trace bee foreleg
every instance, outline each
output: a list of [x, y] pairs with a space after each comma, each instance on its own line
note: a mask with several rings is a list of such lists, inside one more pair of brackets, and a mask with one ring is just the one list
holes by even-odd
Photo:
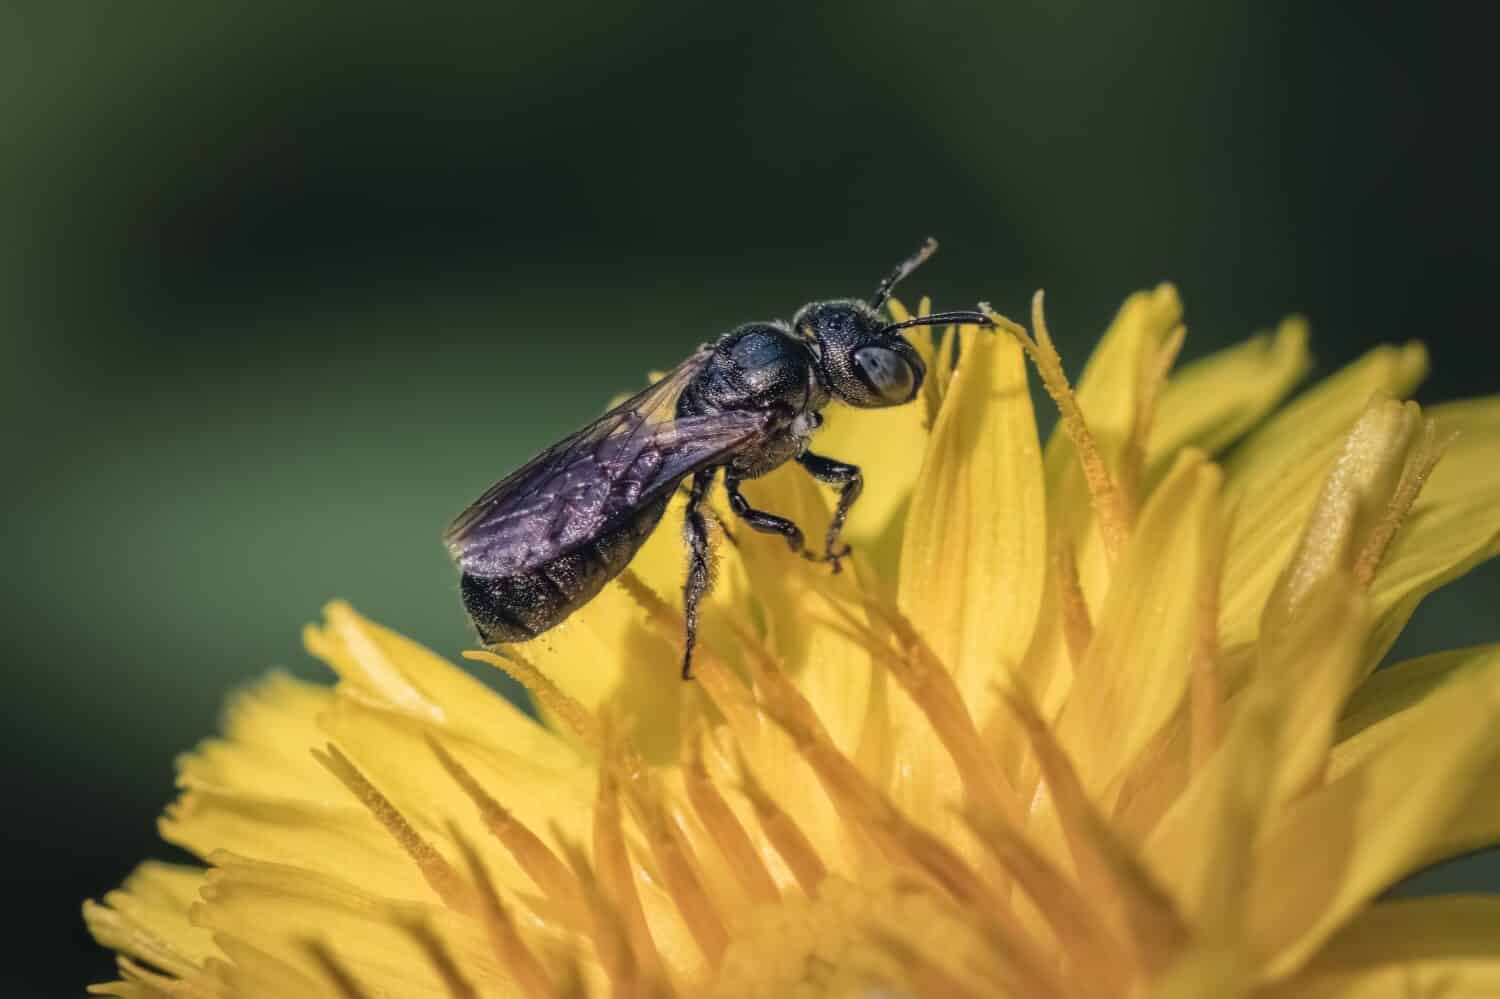
[[684, 588], [684, 606], [686, 633], [681, 675], [684, 680], [692, 679], [691, 663], [696, 641], [699, 603], [711, 585], [710, 546], [708, 526], [701, 507], [714, 478], [715, 469], [708, 469], [695, 473], [685, 510], [684, 537], [689, 549], [689, 566]]
[[783, 535], [794, 553], [802, 553], [804, 548], [804, 534], [795, 523], [788, 519], [752, 507], [740, 490], [742, 480], [726, 475], [725, 484], [731, 511], [758, 532]]
[[837, 505], [826, 534], [824, 559], [830, 563], [834, 572], [838, 572], [840, 568], [840, 559], [849, 554], [850, 548], [846, 545], [840, 546], [839, 539], [849, 512], [862, 491], [863, 479], [859, 466], [838, 461], [810, 452], [806, 452], [796, 459], [815, 479], [825, 483], [839, 485], [841, 489]]

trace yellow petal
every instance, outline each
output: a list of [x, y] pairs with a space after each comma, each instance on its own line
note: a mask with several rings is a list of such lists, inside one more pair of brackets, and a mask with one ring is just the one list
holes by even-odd
[[[332, 979], [325, 977], [321, 980], [306, 969], [278, 959], [232, 935], [220, 934], [227, 961], [222, 963], [216, 962], [202, 978], [203, 983], [194, 982], [203, 992], [187, 994], [197, 999], [197, 994], [216, 997], [226, 993], [231, 996], [246, 995], [291, 995], [351, 999], [341, 987], [334, 989]], [[353, 985], [361, 989], [352, 999], [364, 999], [371, 986], [359, 973], [338, 981], [340, 986]], [[308, 940], [306, 949], [311, 953], [315, 945], [313, 940]], [[346, 965], [340, 965], [341, 970], [347, 970]]]
[[1320, 779], [1335, 737], [1337, 723], [1346, 703], [1364, 672], [1364, 648], [1370, 613], [1367, 597], [1347, 573], [1336, 573], [1322, 580], [1305, 598], [1303, 608], [1275, 631], [1265, 630], [1260, 638], [1253, 684], [1266, 686], [1279, 714], [1281, 739], [1273, 750], [1277, 799], [1292, 797]]
[[1152, 871], [1172, 893], [1189, 920], [1199, 925], [1207, 945], [1221, 945], [1242, 937], [1249, 888], [1256, 878], [1253, 854], [1276, 776], [1275, 746], [1281, 735], [1281, 715], [1268, 687], [1262, 686], [1245, 695], [1221, 745], [1161, 818], [1146, 841], [1142, 852]]
[[[642, 608], [619, 583], [612, 583], [565, 621], [537, 639], [517, 647], [517, 652], [531, 662], [544, 676], [593, 715], [610, 704], [646, 758], [658, 763], [676, 759], [683, 685], [680, 676], [682, 649], [651, 628]], [[678, 567], [686, 572], [680, 532], [663, 525], [646, 544], [660, 553], [674, 552]], [[569, 731], [549, 710], [540, 712], [554, 731]], [[681, 609], [680, 589], [670, 605]]]
[[1427, 372], [1426, 352], [1419, 344], [1402, 347], [1381, 347], [1300, 396], [1250, 436], [1228, 461], [1226, 497], [1236, 514], [1226, 557], [1220, 619], [1222, 644], [1227, 648], [1250, 641], [1258, 633], [1261, 610], [1300, 538], [1304, 524], [1344, 438], [1373, 395], [1378, 392], [1398, 398], [1410, 392]]
[[1365, 972], [1385, 966], [1435, 965], [1452, 961], [1492, 962], [1500, 973], [1500, 895], [1450, 895], [1446, 896], [1385, 901], [1367, 909], [1332, 937], [1302, 972], [1308, 977]]
[[[1075, 664], [1080, 661], [1092, 639], [1093, 624], [1077, 573], [1076, 563], [1072, 549], [1061, 543], [1050, 555], [1036, 627], [1032, 640], [1014, 674], [1047, 718], [1055, 719], [1072, 684]], [[1019, 763], [1018, 754], [1002, 745], [995, 750], [1010, 764]], [[1007, 737], [995, 718], [990, 723], [1003, 740], [1014, 746], [1014, 733]]]
[[1252, 934], [1259, 951], [1269, 959], [1269, 973], [1277, 978], [1295, 971], [1341, 926], [1380, 891], [1424, 862], [1432, 842], [1450, 825], [1500, 756], [1500, 693], [1481, 672], [1447, 684], [1421, 703], [1405, 732], [1335, 780], [1294, 802], [1269, 833], [1260, 859], [1264, 874], [1257, 884], [1252, 906]]
[[537, 759], [561, 764], [573, 757], [566, 745], [514, 705], [448, 661], [410, 639], [362, 617], [341, 601], [325, 607], [326, 625], [306, 629], [304, 637], [310, 651], [333, 667], [343, 681], [407, 714], [446, 725], [480, 741]]
[[916, 486], [903, 541], [898, 604], [953, 675], [972, 715], [982, 723], [992, 712], [996, 668], [1019, 663], [1029, 643], [1041, 600], [1046, 568], [1047, 519], [1042, 468], [1022, 349], [1009, 337], [980, 335], [969, 338], [949, 396], [942, 407]]
[[1417, 405], [1378, 398], [1371, 401], [1344, 439], [1301, 532], [1296, 548], [1268, 597], [1262, 614], [1261, 631], [1275, 635], [1282, 630], [1314, 589], [1334, 573], [1352, 569], [1366, 535], [1386, 506], [1400, 479], [1420, 419]]
[[117, 999], [173, 999], [173, 993], [141, 983], [121, 981], [89, 986], [87, 991], [91, 995], [111, 996]]
[[[869, 567], [846, 562], [838, 575], [822, 564], [810, 563], [791, 551], [782, 536], [758, 533], [741, 526], [735, 551], [743, 563], [752, 593], [763, 611], [768, 644], [813, 706], [840, 750], [853, 753], [864, 726], [873, 665], [869, 651], [843, 632], [822, 624], [816, 613], [822, 603], [819, 591], [858, 592], [860, 573], [869, 573]], [[799, 466], [787, 464], [763, 478], [747, 482], [743, 491], [752, 504], [801, 525], [813, 550], [820, 551], [831, 510], [825, 490]]]
[[1174, 453], [1188, 446], [1213, 454], [1225, 449], [1262, 420], [1304, 376], [1311, 365], [1306, 323], [1297, 317], [1284, 320], [1273, 334], [1261, 334], [1189, 365], [1173, 374], [1163, 393], [1148, 448], [1148, 481], [1153, 482], [1166, 472]]
[[[845, 754], [854, 754], [866, 729], [873, 665], [870, 651], [846, 633], [827, 625], [825, 591], [841, 594], [846, 601], [856, 592], [870, 568], [857, 556], [835, 576], [828, 567], [794, 556], [781, 536], [757, 534], [741, 524], [734, 546], [726, 546], [721, 563], [727, 568], [737, 568], [747, 582], [747, 592], [733, 612], [747, 625], [747, 603], [759, 609], [766, 635], [758, 647], [741, 649], [750, 657], [769, 656], [808, 701], [836, 747]], [[839, 828], [833, 805], [786, 734], [769, 725], [741, 749], [749, 766], [779, 807], [805, 825], [824, 858], [842, 858], [849, 845], [833, 832]], [[827, 490], [794, 464], [745, 484], [745, 494], [754, 505], [801, 523], [811, 544], [819, 547], [830, 516]]]
[[1427, 411], [1442, 432], [1456, 434], [1456, 438], [1448, 453], [1456, 461], [1439, 466], [1422, 494], [1428, 502], [1437, 503], [1489, 493], [1500, 485], [1500, 463], [1494, 460], [1500, 437], [1500, 395], [1435, 405]]
[[1148, 975], [1160, 974], [1189, 937], [1189, 930], [1174, 900], [1165, 892], [1136, 851], [1121, 839], [1087, 795], [1074, 765], [1034, 707], [1019, 694], [1008, 701], [1013, 715], [1024, 729], [1039, 766], [1057, 822], [1063, 832], [1082, 885], [1112, 909], [1117, 927], [1128, 933], [1138, 960]]
[[[1046, 514], [1040, 454], [1025, 377], [1024, 354], [1012, 340], [985, 332], [970, 337], [933, 431], [908, 514], [903, 542], [897, 600], [899, 608], [953, 678], [970, 717], [980, 726], [993, 711], [995, 683], [1004, 683], [1025, 652], [1041, 601], [1045, 567]], [[959, 795], [960, 777], [919, 706], [892, 685], [884, 694], [888, 715], [882, 768], [893, 776], [891, 794], [912, 816], [957, 828], [947, 805]]]
[[201, 868], [145, 862], [134, 871], [121, 888], [106, 895], [103, 905], [85, 903], [84, 918], [92, 935], [102, 945], [184, 978], [201, 967], [206, 959], [219, 953], [208, 932], [189, 924], [188, 912], [197, 899], [206, 873]]
[[1351, 698], [1340, 720], [1331, 763], [1330, 777], [1337, 777], [1395, 739], [1406, 736], [1409, 726], [1421, 718], [1419, 707], [1429, 696], [1445, 684], [1486, 672], [1494, 675], [1491, 683], [1500, 686], [1500, 643], [1443, 652], [1397, 663], [1376, 672], [1361, 685]]
[[[1182, 319], [1182, 303], [1175, 287], [1166, 282], [1152, 290], [1133, 293], [1121, 307], [1089, 359], [1083, 375], [1078, 379], [1077, 395], [1091, 428], [1107, 455], [1117, 455], [1129, 434], [1136, 416], [1142, 362]], [[1049, 485], [1051, 478], [1054, 445], [1066, 438], [1055, 434], [1048, 444]]]
[[1435, 422], [1439, 436], [1455, 435], [1398, 531], [1370, 589], [1379, 621], [1369, 657], [1376, 662], [1387, 650], [1424, 596], [1500, 552], [1500, 440], [1500, 396], [1436, 406], [1428, 413]]
[[[560, 829], [567, 835], [582, 835], [595, 786], [591, 767], [548, 768], [520, 755], [503, 753], [443, 731], [430, 729], [399, 713], [383, 711], [342, 695], [322, 718], [323, 730], [371, 783], [385, 795], [408, 822], [433, 842], [446, 842], [450, 825], [457, 825], [468, 841], [479, 845], [482, 859], [500, 884], [512, 891], [537, 891], [516, 860], [488, 832], [474, 803], [447, 771], [425, 740], [430, 734], [483, 787], [492, 789], [517, 822], [545, 837]], [[396, 895], [397, 889], [379, 880], [379, 870], [363, 873], [357, 883]], [[383, 856], [397, 847], [382, 828], [377, 834]], [[343, 788], [338, 801], [354, 801]], [[343, 870], [355, 871], [352, 860]]]
[[[776, 811], [797, 817], [824, 857], [843, 857], [850, 843], [833, 814], [831, 804], [787, 733], [756, 709], [744, 684], [710, 648], [703, 648], [698, 685], [677, 682], [675, 689], [693, 694], [700, 688], [712, 698], [714, 706], [725, 713], [738, 744], [726, 756], [749, 767], [749, 775], [732, 768], [733, 779], [756, 780], [773, 799]], [[754, 671], [782, 670], [783, 666], [764, 640], [746, 624], [752, 616], [746, 598], [726, 616], [741, 654]], [[665, 628], [676, 634], [680, 624], [672, 620], [666, 604], [652, 597], [651, 622], [658, 632]], [[738, 552], [732, 549], [724, 553], [724, 561], [741, 570]]]
[[269, 861], [315, 866], [333, 850], [345, 863], [406, 897], [428, 897], [417, 870], [397, 852], [376, 823], [312, 757], [309, 750], [327, 740], [316, 726], [316, 715], [334, 702], [330, 691], [315, 689], [276, 674], [236, 699], [229, 713], [230, 739], [211, 741], [179, 761], [179, 785], [185, 791], [158, 822], [162, 837], [204, 858], [217, 849], [227, 849]]
[[1277, 412], [1268, 422], [1253, 432], [1230, 461], [1231, 474], [1246, 479], [1235, 487], [1249, 495], [1266, 485], [1284, 465], [1324, 451], [1341, 438], [1374, 394], [1380, 393], [1400, 399], [1408, 395], [1422, 381], [1428, 370], [1428, 354], [1421, 343], [1411, 342], [1401, 346], [1387, 345], [1377, 347], [1346, 367], [1324, 379]]
[[1012, 877], [1047, 924], [1072, 966], [1071, 971], [1075, 977], [1095, 983], [1102, 994], [1120, 993], [1137, 971], [1126, 941], [1116, 934], [1106, 917], [1059, 866], [1055, 864], [1009, 822], [981, 809], [972, 809], [965, 815], [981, 844]]
[[[1427, 698], [1450, 684], [1471, 683], [1484, 690], [1500, 691], [1500, 644], [1441, 653], [1405, 662], [1378, 671], [1357, 691], [1340, 725], [1339, 738], [1330, 759], [1330, 778], [1337, 778], [1390, 746], [1411, 745], [1412, 727], [1421, 725], [1431, 709]], [[1500, 843], [1500, 796], [1493, 792], [1500, 783], [1500, 761], [1494, 762], [1474, 783], [1473, 789], [1453, 821], [1435, 832], [1426, 845], [1414, 868]]]
[[88, 993], [126, 997], [132, 999], [218, 999], [219, 990], [205, 983], [202, 975], [196, 975], [192, 981], [181, 981], [160, 973], [125, 956], [119, 956], [117, 960], [117, 967], [124, 980], [112, 984], [89, 986]]
[[1238, 911], [1256, 874], [1251, 853], [1263, 821], [1276, 804], [1320, 781], [1341, 710], [1360, 674], [1368, 614], [1367, 599], [1346, 574], [1333, 576], [1318, 585], [1283, 631], [1263, 633], [1250, 687], [1235, 701], [1235, 715], [1224, 742], [1166, 812], [1147, 840], [1146, 854], [1156, 871], [1173, 886], [1183, 907], [1206, 922], [1217, 924], [1221, 943], [1241, 937]]
[[[714, 984], [705, 994], [720, 999], [761, 999], [765, 997], [842, 997], [873, 996], [892, 983], [905, 981], [907, 971], [889, 950], [873, 942], [868, 931], [874, 927], [916, 944], [959, 982], [968, 983], [992, 960], [971, 927], [943, 899], [893, 880], [885, 874], [870, 870], [854, 884], [839, 878], [827, 879], [813, 898], [792, 897], [779, 906], [762, 908], [750, 914], [733, 939]], [[978, 986], [975, 995], [1004, 994]]]
[[[599, 896], [587, 893], [596, 906], [596, 921], [605, 915], [598, 909], [611, 909], [623, 928], [628, 957], [610, 969], [610, 975], [618, 980], [636, 969], [649, 981], [675, 969], [694, 968], [699, 959], [695, 946], [668, 898], [659, 877], [647, 873], [639, 862], [633, 863], [627, 841], [619, 774], [613, 759], [599, 771], [599, 785], [592, 816], [592, 860], [597, 872]], [[653, 914], [664, 917], [660, 922]]]
[[1149, 993], [1151, 999], [1198, 999], [1209, 996], [1219, 999], [1237, 999], [1250, 994], [1256, 988], [1253, 970], [1240, 951], [1206, 945], [1200, 942], [1189, 945], [1188, 949], [1158, 981], [1154, 982]]
[[317, 727], [317, 717], [332, 701], [333, 691], [326, 687], [309, 684], [279, 672], [274, 672], [232, 696], [226, 709], [221, 737], [204, 740], [195, 750], [178, 758], [179, 784], [243, 789], [262, 794], [280, 792], [293, 795], [306, 794], [313, 789], [333, 790], [335, 786], [306, 750], [324, 740]]
[[[1174, 285], [1163, 284], [1148, 292], [1138, 292], [1127, 298], [1091, 356], [1077, 386], [1076, 395], [1100, 453], [1117, 480], [1140, 409], [1143, 369], [1153, 364], [1162, 345], [1180, 322], [1183, 307]], [[1076, 554], [1081, 582], [1092, 604], [1102, 597], [1108, 576], [1102, 543], [1090, 511], [1089, 491], [1072, 442], [1059, 426], [1048, 440], [1045, 452], [1046, 489], [1054, 534], [1068, 541]]]
[[397, 898], [428, 899], [432, 893], [415, 866], [399, 850], [376, 821], [344, 792], [333, 790], [328, 798], [304, 799], [196, 786], [186, 791], [158, 823], [162, 838], [204, 858], [223, 848], [270, 862], [318, 868], [328, 856], [339, 856], [341, 866]]
[[1500, 786], [1500, 760], [1490, 763], [1481, 775], [1473, 780], [1469, 795], [1457, 811], [1453, 821], [1430, 837], [1421, 856], [1409, 866], [1412, 871], [1475, 851], [1500, 845], [1500, 795], [1496, 795], [1494, 789]]
[[228, 855], [218, 855], [205, 892], [206, 902], [194, 910], [195, 923], [242, 945], [235, 965], [221, 968], [220, 973], [235, 984], [292, 976], [324, 988], [296, 993], [336, 995], [306, 945], [309, 940], [325, 943], [371, 989], [380, 988], [385, 994], [449, 999], [442, 980], [404, 924], [423, 923], [432, 927], [477, 981], [507, 982], [476, 923], [435, 906], [395, 903], [381, 895], [357, 888], [344, 880], [308, 870], [248, 861]]
[[1301, 976], [1281, 986], [1256, 992], [1257, 999], [1413, 999], [1461, 997], [1487, 997], [1500, 995], [1500, 961], [1440, 961], [1430, 965], [1398, 965], [1369, 971], [1307, 978]]
[[1078, 666], [1072, 692], [1058, 724], [1090, 788], [1099, 789], [1121, 772], [1170, 717], [1185, 695], [1190, 674], [1199, 576], [1209, 568], [1213, 532], [1221, 531], [1219, 503], [1220, 471], [1195, 452], [1186, 452], [1146, 507], [1114, 576], [1087, 654]]

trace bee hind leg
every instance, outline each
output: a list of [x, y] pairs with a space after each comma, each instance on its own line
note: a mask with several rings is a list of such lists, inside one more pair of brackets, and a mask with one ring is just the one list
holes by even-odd
[[862, 491], [863, 477], [860, 467], [812, 453], [807, 451], [797, 459], [807, 472], [820, 482], [841, 486], [840, 495], [826, 535], [823, 560], [830, 563], [835, 574], [840, 570], [840, 559], [851, 553], [848, 545], [840, 545], [840, 535], [850, 510]]
[[696, 645], [699, 603], [711, 585], [709, 532], [706, 519], [701, 509], [716, 472], [712, 468], [695, 473], [685, 512], [684, 537], [689, 549], [689, 566], [684, 588], [684, 606], [686, 633], [681, 675], [683, 680], [692, 680], [692, 657]]
[[805, 553], [803, 532], [793, 521], [752, 507], [740, 491], [741, 480], [726, 475], [725, 485], [731, 511], [755, 530], [764, 533], [779, 534], [785, 537], [792, 551], [801, 554]]

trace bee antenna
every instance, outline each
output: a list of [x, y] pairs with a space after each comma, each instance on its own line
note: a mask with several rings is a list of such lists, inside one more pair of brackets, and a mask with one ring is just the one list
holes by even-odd
[[973, 311], [949, 311], [914, 317], [884, 327], [880, 332], [888, 333], [905, 328], [949, 324], [991, 326], [995, 325], [992, 319], [983, 312]]
[[928, 237], [920, 248], [913, 254], [902, 262], [885, 278], [879, 284], [869, 303], [872, 309], [878, 310], [884, 306], [892, 291], [899, 282], [909, 275], [937, 251], [938, 243], [934, 238]]

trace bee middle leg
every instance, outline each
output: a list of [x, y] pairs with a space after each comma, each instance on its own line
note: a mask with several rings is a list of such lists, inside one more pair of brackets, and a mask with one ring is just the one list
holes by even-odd
[[804, 536], [800, 528], [790, 520], [752, 507], [740, 490], [742, 480], [726, 475], [725, 484], [731, 511], [758, 532], [779, 534], [785, 537], [792, 551], [801, 555], [804, 550]]
[[858, 466], [842, 462], [807, 451], [796, 460], [818, 481], [841, 486], [840, 495], [826, 535], [823, 559], [831, 564], [833, 573], [840, 571], [840, 560], [851, 552], [848, 545], [840, 545], [839, 541], [842, 530], [850, 510], [862, 491], [863, 485], [862, 472]]
[[684, 588], [684, 607], [686, 630], [685, 646], [681, 674], [683, 680], [692, 679], [692, 658], [696, 642], [699, 603], [710, 587], [710, 543], [707, 522], [701, 508], [714, 479], [715, 469], [707, 469], [694, 474], [685, 511], [684, 537], [689, 549], [689, 566]]

